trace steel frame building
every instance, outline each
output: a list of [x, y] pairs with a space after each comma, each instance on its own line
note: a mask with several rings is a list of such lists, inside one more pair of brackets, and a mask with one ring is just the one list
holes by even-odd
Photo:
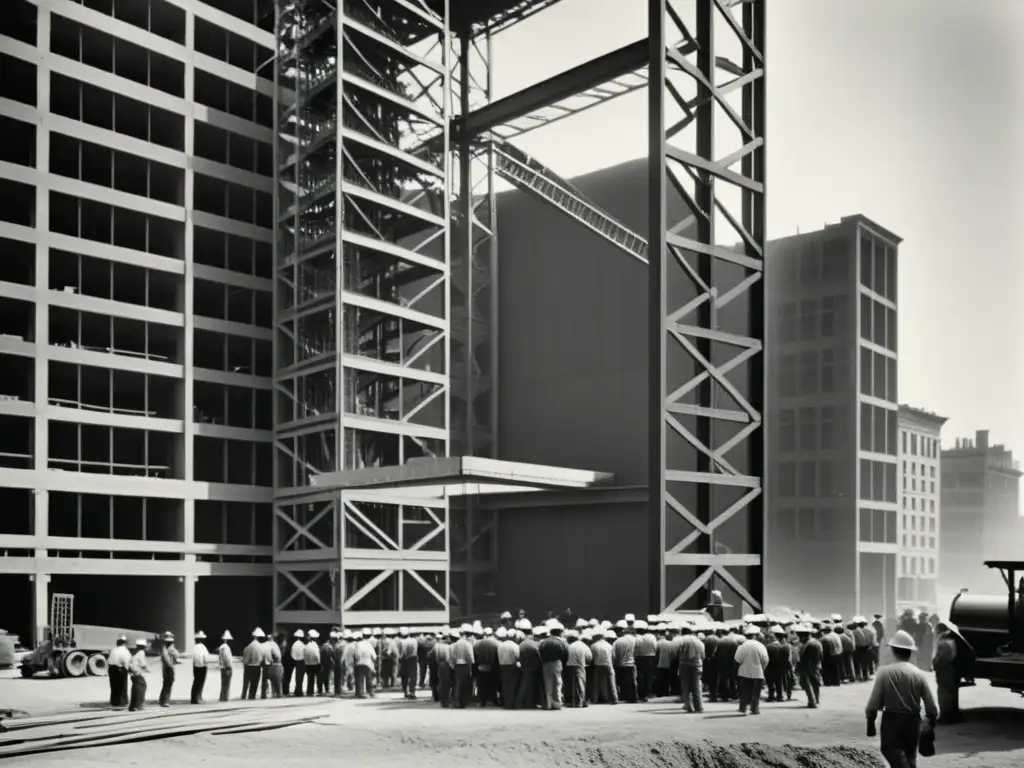
[[[497, 175], [546, 201], [650, 266], [651, 391], [650, 512], [652, 608], [679, 608], [701, 600], [717, 580], [753, 607], [762, 604], [764, 339], [763, 264], [765, 249], [765, 2], [649, 0], [649, 37], [504, 99], [492, 100], [490, 59], [492, 35], [558, 1], [349, 0], [336, 7], [321, 0], [277, 0], [278, 92], [296, 95], [277, 109], [275, 288], [275, 620], [289, 624], [432, 622], [447, 620], [452, 592], [468, 614], [478, 587], [494, 570], [493, 552], [476, 553], [474, 543], [491, 526], [470, 497], [457, 509], [446, 493], [427, 500], [395, 484], [383, 489], [322, 482], [335, 474], [446, 456], [492, 456], [496, 442], [496, 312], [490, 295], [497, 264], [494, 181]], [[546, 166], [515, 147], [514, 137], [645, 86], [649, 87], [651, 208], [648, 238], [631, 232]], [[740, 520], [746, 547], [715, 547], [716, 531]], [[735, 128], [740, 142], [718, 150], [720, 114]], [[726, 306], [742, 298], [750, 305], [733, 321]], [[733, 57], [719, 47], [723, 31], [737, 47]]]

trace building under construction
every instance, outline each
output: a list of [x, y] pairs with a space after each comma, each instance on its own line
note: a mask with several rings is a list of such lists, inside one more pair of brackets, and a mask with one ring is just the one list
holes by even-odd
[[[763, 508], [764, 3], [650, 1], [649, 36], [511, 96], [493, 99], [490, 55], [493, 38], [559, 0], [149, 1], [143, 29], [111, 0], [112, 18], [88, 2], [26, 2], [22, 35], [0, 35], [5, 113], [18, 121], [31, 162], [7, 156], [0, 173], [24, 220], [0, 225], [9, 251], [23, 253], [24, 279], [0, 275], [0, 352], [30, 380], [0, 406], [5, 442], [5, 485], [25, 519], [24, 530], [5, 532], [5, 578], [34, 580], [17, 588], [40, 626], [47, 589], [101, 595], [108, 586], [54, 585], [50, 576], [118, 573], [170, 579], [167, 596], [145, 619], [189, 635], [194, 627], [275, 622], [279, 626], [431, 624], [520, 604], [533, 614], [570, 607], [588, 613], [698, 606], [712, 585], [751, 607], [762, 601]], [[651, 111], [647, 220], [626, 223], [515, 144], [524, 133], [646, 87]], [[557, 335], [575, 350], [566, 360], [531, 349], [529, 273], [502, 261], [496, 182], [500, 177], [593, 236], [593, 263], [554, 264], [534, 281], [573, 286]], [[111, 213], [114, 241], [90, 233], [98, 193], [92, 176], [58, 184], [54, 166], [58, 72], [100, 67], [109, 58], [115, 64], [78, 86], [76, 121], [109, 132], [112, 205], [135, 206], [167, 189], [170, 202], [146, 202], [145, 237]], [[516, 427], [522, 407], [563, 409], [572, 444], [617, 439], [612, 417], [620, 390], [584, 373], [622, 364], [599, 354], [602, 346], [643, 365], [636, 396], [646, 428], [630, 460], [591, 467], [584, 452], [551, 450]], [[122, 92], [174, 119], [148, 117], [145, 137], [103, 122], [92, 100], [113, 99], [114, 118]], [[136, 37], [150, 47], [146, 84], [117, 89], [134, 71], [95, 47], [101, 33], [117, 51]], [[146, 308], [141, 360], [117, 338], [91, 337], [94, 313], [114, 336], [134, 303]], [[122, 548], [118, 507], [143, 499], [138, 547]], [[54, 499], [74, 488], [76, 531], [58, 536], [52, 529]], [[144, 157], [143, 186], [118, 186], [120, 148]], [[86, 398], [86, 364], [100, 366], [108, 404], [94, 408]], [[123, 266], [145, 271], [141, 299], [117, 292]], [[77, 47], [54, 48], [58, 16], [80, 24]], [[66, 395], [56, 394], [53, 369], [64, 357], [79, 370]], [[58, 246], [74, 257], [67, 268], [72, 292], [52, 281]], [[86, 511], [86, 496], [100, 492], [111, 528], [85, 531], [104, 515]], [[628, 308], [615, 295], [619, 275], [637, 289]], [[66, 185], [82, 201], [55, 218]], [[72, 330], [58, 338], [53, 318], [67, 307]], [[77, 450], [67, 467], [55, 464], [57, 445]], [[630, 330], [597, 319], [611, 306]], [[57, 232], [56, 219], [78, 221], [76, 232]], [[143, 386], [118, 378], [141, 367]], [[595, 345], [595, 327], [618, 335]], [[116, 434], [143, 433], [141, 447]], [[534, 383], [551, 382], [546, 404]], [[77, 168], [92, 167], [82, 144]], [[107, 444], [86, 432], [107, 428]], [[106, 458], [85, 457], [106, 444]]]

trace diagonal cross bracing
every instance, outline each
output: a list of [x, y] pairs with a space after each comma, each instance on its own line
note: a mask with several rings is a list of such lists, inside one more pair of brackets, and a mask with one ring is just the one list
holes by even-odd
[[[764, 468], [762, 419], [765, 388], [763, 358], [764, 327], [763, 274], [765, 246], [765, 47], [764, 2], [649, 0], [650, 58], [650, 217], [651, 469], [651, 537], [655, 567], [652, 602], [664, 609], [704, 606], [710, 588], [724, 588], [753, 609], [763, 602]], [[675, 221], [669, 212], [682, 210], [686, 224]], [[681, 38], [682, 46], [666, 43]]]

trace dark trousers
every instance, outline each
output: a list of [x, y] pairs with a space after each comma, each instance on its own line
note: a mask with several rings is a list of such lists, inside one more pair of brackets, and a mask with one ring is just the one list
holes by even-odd
[[766, 674], [766, 683], [768, 695], [768, 701], [783, 701], [785, 696], [784, 687], [786, 669], [773, 669], [770, 664]]
[[824, 686], [829, 687], [838, 686], [840, 683], [839, 672], [841, 656], [825, 654], [822, 659], [822, 681]]
[[164, 668], [163, 671], [161, 690], [158, 701], [161, 706], [167, 706], [170, 702], [171, 692], [175, 677], [173, 668]]
[[641, 656], [636, 658], [637, 682], [637, 692], [638, 700], [645, 703], [651, 695], [656, 666], [656, 656]]
[[920, 734], [920, 716], [916, 715], [890, 712], [882, 712], [880, 735], [880, 746], [883, 757], [891, 768], [915, 768]]
[[391, 688], [394, 684], [394, 672], [396, 661], [393, 657], [387, 657], [380, 660], [380, 688]]
[[417, 657], [407, 657], [399, 661], [399, 671], [403, 694], [407, 697], [411, 698], [415, 698], [415, 692], [417, 683], [418, 669], [418, 661]]
[[731, 658], [724, 663], [721, 662], [717, 668], [718, 692], [718, 699], [722, 701], [731, 701], [737, 698], [736, 680], [734, 674], [734, 670], [735, 664]]
[[363, 665], [355, 666], [354, 675], [355, 696], [358, 698], [365, 698], [373, 695], [372, 678], [373, 669]]
[[438, 665], [436, 692], [436, 697], [443, 708], [449, 707], [451, 701], [452, 685], [452, 679], [453, 675], [451, 666], [446, 661]]
[[520, 679], [520, 669], [513, 664], [500, 666], [499, 671], [501, 682], [501, 696], [502, 704], [505, 709], [511, 709], [515, 708]]
[[458, 708], [465, 708], [472, 697], [472, 670], [471, 665], [466, 664], [455, 665], [454, 673], [452, 705]]
[[498, 693], [499, 691], [495, 676], [497, 672], [496, 668], [481, 669], [477, 667], [476, 672], [476, 680], [478, 701], [481, 707], [485, 706], [489, 703], [498, 706]]
[[742, 713], [749, 707], [752, 714], [759, 714], [760, 696], [764, 681], [761, 679], [757, 679], [740, 677], [738, 689], [739, 697], [739, 708]]
[[293, 665], [295, 681], [294, 693], [292, 695], [299, 697], [303, 696], [303, 683], [306, 671], [306, 666], [304, 661], [295, 661]]
[[806, 671], [801, 671], [800, 676], [800, 683], [802, 690], [806, 693], [808, 707], [814, 708], [817, 707], [820, 700], [821, 679], [817, 671], [810, 672]]
[[718, 669], [713, 659], [711, 663], [704, 667], [702, 672], [703, 682], [706, 686], [710, 702], [717, 702], [719, 698], [719, 678]]
[[285, 695], [290, 695], [291, 689], [291, 682], [295, 665], [293, 660], [287, 655], [290, 650], [286, 647], [284, 650], [284, 656], [282, 660], [283, 670], [283, 677], [282, 682]]
[[590, 701], [595, 704], [609, 703], [607, 704], [618, 704], [617, 688], [612, 667], [602, 666], [594, 666], [593, 670], [590, 694]]
[[587, 667], [574, 666], [576, 667], [565, 667], [566, 677], [566, 684], [564, 688], [565, 705], [570, 707], [577, 708], [588, 706], [587, 695]]
[[204, 666], [193, 666], [193, 680], [190, 695], [190, 700], [192, 704], [198, 704], [202, 702], [202, 697], [208, 671], [208, 667]]
[[934, 671], [936, 679], [938, 704], [940, 713], [939, 722], [945, 724], [953, 724], [958, 722], [960, 718], [959, 707], [959, 691], [960, 675], [953, 667], [947, 665], [936, 667]]
[[335, 663], [333, 669], [332, 667], [334, 688], [334, 695], [340, 697], [343, 691], [345, 682], [345, 666], [339, 659]]
[[637, 671], [635, 666], [620, 666], [615, 668], [615, 674], [619, 697], [623, 701], [627, 703], [637, 703]]
[[280, 663], [272, 663], [269, 667], [271, 694], [275, 698], [279, 698], [283, 696], [282, 682], [283, 674], [283, 665]]
[[[431, 690], [433, 701], [439, 701], [437, 693], [439, 670], [439, 666], [436, 661], [430, 660], [428, 658], [427, 666], [428, 676], [427, 683]], [[421, 666], [421, 678], [423, 668]]]
[[844, 680], [851, 682], [855, 681], [856, 677], [854, 663], [854, 650], [844, 651], [842, 658], [842, 676]]
[[672, 674], [672, 670], [670, 667], [666, 668], [659, 667], [656, 671], [656, 675], [654, 687], [654, 695], [661, 697], [671, 695], [672, 689], [672, 684], [671, 680]]
[[418, 687], [422, 689], [426, 687], [428, 682], [427, 675], [430, 668], [429, 658], [427, 652], [418, 650], [417, 655]]
[[110, 666], [108, 670], [110, 689], [110, 707], [122, 707], [128, 705], [128, 670], [122, 667], [114, 667]]
[[230, 689], [233, 672], [232, 668], [220, 668], [220, 679], [221, 683], [220, 688], [220, 695], [219, 700], [226, 703], [229, 699]]
[[250, 665], [243, 666], [243, 674], [241, 699], [254, 700], [259, 686], [261, 670], [260, 666]]
[[540, 668], [522, 668], [520, 682], [515, 705], [515, 709], [533, 709], [540, 703], [543, 691]]
[[333, 673], [334, 667], [338, 662], [332, 658], [326, 662], [322, 662], [320, 668], [318, 686], [321, 693], [331, 694], [331, 685], [334, 677]]
[[145, 677], [141, 675], [135, 675], [131, 677], [131, 695], [129, 707], [129, 711], [139, 711], [144, 708], [147, 685]]
[[318, 693], [323, 693], [323, 683], [320, 677], [321, 664], [305, 664], [305, 672], [307, 681], [306, 690], [306, 695], [311, 697]]
[[703, 712], [703, 707], [701, 672], [701, 667], [688, 664], [680, 664], [679, 669], [680, 684], [684, 708], [688, 711]]
[[867, 670], [867, 651], [869, 650], [866, 646], [856, 647], [853, 653], [853, 658], [854, 676], [856, 680], [861, 681], [866, 680], [869, 674]]

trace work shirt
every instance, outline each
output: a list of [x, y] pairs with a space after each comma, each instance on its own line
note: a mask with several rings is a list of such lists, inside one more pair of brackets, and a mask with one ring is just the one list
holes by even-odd
[[291, 659], [295, 662], [302, 662], [304, 659], [304, 651], [305, 645], [304, 641], [300, 639], [296, 639], [291, 647], [290, 653]]
[[612, 647], [614, 665], [618, 667], [631, 667], [635, 666], [635, 660], [636, 638], [628, 634], [621, 637], [617, 638]]
[[782, 674], [791, 666], [791, 646], [786, 642], [778, 640], [774, 640], [766, 646], [769, 658], [769, 662], [768, 669], [778, 676]]
[[320, 647], [313, 641], [306, 644], [303, 650], [303, 660], [307, 666], [315, 666], [321, 664]]
[[450, 662], [451, 666], [470, 665], [474, 664], [474, 656], [473, 645], [467, 638], [463, 637], [454, 643], [450, 649]]
[[262, 650], [258, 641], [254, 639], [244, 648], [242, 655], [242, 664], [245, 666], [260, 666], [262, 663]]
[[399, 651], [400, 657], [404, 660], [417, 658], [418, 652], [418, 641], [414, 638], [404, 638], [399, 643]]
[[866, 627], [858, 627], [852, 630], [855, 647], [860, 649], [870, 647], [871, 643], [869, 631]]
[[478, 641], [474, 647], [474, 655], [478, 669], [485, 671], [489, 671], [499, 664], [499, 642], [490, 635]]
[[714, 656], [719, 643], [719, 639], [714, 633], [708, 633], [702, 640], [705, 651], [705, 659], [710, 661]]
[[113, 648], [109, 654], [108, 659], [108, 667], [113, 668], [117, 668], [128, 669], [132, 658], [132, 653], [125, 645], [118, 645]]
[[129, 663], [128, 667], [129, 671], [132, 676], [139, 676], [143, 675], [144, 671], [148, 671], [148, 666], [146, 662], [146, 656], [145, 649], [139, 649], [134, 655], [130, 655]]
[[232, 667], [233, 657], [232, 650], [226, 641], [218, 648], [218, 664], [220, 669], [231, 669]]
[[932, 720], [938, 718], [938, 707], [925, 673], [909, 662], [899, 661], [878, 669], [873, 687], [866, 708], [867, 719], [873, 721], [879, 711], [911, 715], [919, 717], [923, 702], [926, 716]]
[[333, 666], [334, 660], [334, 647], [330, 641], [326, 641], [320, 645], [320, 654], [321, 664], [324, 666], [329, 667]]
[[939, 669], [943, 667], [952, 666], [957, 654], [956, 644], [950, 637], [941, 637], [936, 643], [934, 656], [932, 660], [933, 668]]
[[657, 648], [657, 638], [652, 634], [645, 632], [636, 636], [635, 653], [635, 657], [652, 657], [656, 656]]
[[569, 645], [566, 665], [570, 667], [585, 667], [591, 664], [593, 659], [593, 655], [589, 646], [581, 640], [577, 640]]
[[540, 642], [538, 651], [542, 663], [548, 663], [561, 662], [566, 665], [569, 655], [568, 643], [560, 637], [548, 637]]
[[705, 648], [703, 642], [692, 634], [683, 635], [679, 650], [679, 664], [682, 665], [702, 668], [705, 657]]
[[271, 664], [282, 664], [282, 650], [275, 640], [270, 640], [265, 644], [266, 648], [269, 653], [270, 661]]
[[541, 659], [537, 642], [531, 636], [527, 636], [519, 646], [519, 658], [520, 666], [526, 670], [535, 670], [541, 668]]
[[355, 655], [355, 651], [357, 643], [356, 641], [351, 641], [345, 647], [342, 656], [342, 663], [347, 670], [352, 670], [354, 666]]
[[662, 638], [657, 643], [657, 667], [660, 669], [668, 669], [672, 667], [672, 662], [676, 656], [677, 650], [672, 641], [667, 638]]
[[881, 644], [884, 634], [884, 625], [881, 620], [875, 620], [870, 627], [874, 630], [875, 638], [874, 646], [876, 647]]
[[161, 661], [164, 672], [173, 671], [173, 666], [177, 663], [178, 657], [178, 651], [172, 646], [165, 646], [161, 652]]
[[830, 656], [834, 656], [841, 655], [842, 651], [842, 642], [838, 635], [834, 632], [823, 635], [820, 642], [826, 654]]
[[842, 653], [850, 653], [854, 651], [855, 647], [855, 641], [849, 631], [840, 633], [839, 638], [841, 643]]
[[498, 664], [501, 666], [511, 666], [517, 664], [519, 659], [519, 645], [513, 640], [503, 640], [498, 647]]
[[802, 673], [807, 674], [815, 674], [820, 668], [823, 656], [823, 649], [821, 643], [816, 638], [810, 637], [800, 650], [799, 666]]
[[368, 640], [361, 640], [353, 644], [353, 658], [354, 666], [371, 667], [375, 665], [377, 658], [376, 651]]
[[381, 645], [381, 654], [382, 658], [398, 659], [400, 655], [400, 643], [405, 641], [398, 641], [393, 638], [386, 638]]
[[208, 665], [210, 654], [204, 643], [200, 642], [196, 642], [194, 645], [193, 656], [193, 667], [204, 667]]
[[750, 679], [765, 679], [765, 670], [769, 662], [768, 651], [758, 639], [752, 638], [742, 644], [737, 650], [734, 658], [739, 665], [738, 677]]
[[614, 654], [613, 647], [607, 640], [602, 638], [594, 642], [591, 647], [592, 659], [593, 666], [598, 667], [613, 668], [613, 658]]
[[448, 642], [442, 640], [437, 642], [436, 642], [431, 650], [435, 659], [435, 663], [439, 665], [444, 664], [450, 664], [450, 646]]

